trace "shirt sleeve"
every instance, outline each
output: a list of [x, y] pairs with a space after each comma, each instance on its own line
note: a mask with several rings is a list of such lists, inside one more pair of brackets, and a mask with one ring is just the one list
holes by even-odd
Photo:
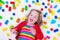
[[42, 32], [39, 26], [36, 26], [36, 36], [35, 34], [36, 38], [37, 39], [42, 40], [43, 38], [44, 37]]

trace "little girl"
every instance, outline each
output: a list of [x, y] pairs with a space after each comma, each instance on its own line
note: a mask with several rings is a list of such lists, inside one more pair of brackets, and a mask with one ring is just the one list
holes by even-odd
[[41, 12], [38, 10], [32, 9], [27, 17], [27, 19], [26, 20], [22, 22], [10, 31], [13, 32], [11, 33], [17, 34], [16, 39], [17, 40], [42, 40], [44, 36], [43, 35], [42, 31], [41, 31], [40, 27], [42, 24], [42, 19]]

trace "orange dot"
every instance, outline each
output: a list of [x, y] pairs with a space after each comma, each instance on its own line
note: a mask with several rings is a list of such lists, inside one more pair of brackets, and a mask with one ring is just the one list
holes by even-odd
[[16, 22], [19, 23], [20, 22], [20, 18], [17, 18]]
[[21, 12], [24, 12], [24, 8], [23, 9], [22, 7]]
[[51, 13], [52, 13], [51, 9], [49, 7], [48, 12]]
[[47, 22], [45, 21], [42, 23], [47, 24]]
[[46, 40], [48, 39], [44, 37], [43, 39]]
[[16, 8], [17, 7], [13, 7], [14, 11]]
[[47, 3], [48, 7], [50, 4], [51, 3]]

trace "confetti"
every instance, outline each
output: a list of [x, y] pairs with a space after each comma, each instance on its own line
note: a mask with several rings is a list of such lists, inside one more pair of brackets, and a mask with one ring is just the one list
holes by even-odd
[[23, 9], [22, 7], [21, 12], [24, 12], [24, 8]]
[[57, 5], [54, 5], [54, 9], [57, 8]]
[[60, 16], [59, 15], [58, 20], [60, 20]]
[[54, 0], [50, 0], [52, 4], [54, 1]]
[[11, 1], [10, 4], [15, 4], [15, 2]]
[[60, 13], [60, 9], [59, 10], [58, 8], [57, 13]]
[[25, 0], [26, 3], [28, 3], [28, 0]]
[[43, 3], [42, 1], [42, 5], [45, 5], [44, 1]]
[[56, 37], [53, 37], [53, 40], [57, 40]]
[[50, 36], [47, 35], [46, 38], [50, 39]]
[[6, 5], [6, 8], [8, 8], [8, 5]]
[[0, 11], [2, 8], [2, 6], [0, 6]]
[[0, 26], [2, 26], [2, 23], [0, 21]]
[[32, 3], [35, 3], [35, 1], [33, 0]]
[[27, 5], [30, 7], [31, 7], [31, 4]]
[[5, 9], [2, 9], [2, 12], [5, 12]]
[[23, 19], [25, 22], [26, 18], [27, 17], [22, 17], [22, 21]]
[[57, 35], [60, 37], [60, 31]]
[[1, 19], [4, 17], [0, 16], [0, 20]]
[[11, 24], [9, 28], [10, 30], [15, 26], [12, 25]]
[[36, 2], [39, 2], [39, 0], [36, 0]]
[[7, 32], [5, 34], [7, 37], [11, 35], [9, 34], [11, 33]]
[[25, 6], [25, 10], [28, 10], [28, 6]]
[[44, 29], [48, 29], [48, 26], [44, 25], [43, 26]]
[[44, 7], [47, 8], [47, 6]]
[[43, 8], [41, 8], [41, 11], [43, 11]]
[[56, 2], [60, 2], [60, 0], [56, 0]]
[[7, 27], [3, 27], [2, 30], [4, 32], [8, 30], [8, 28]]
[[20, 18], [17, 18], [16, 22], [19, 23], [20, 22]]
[[10, 20], [13, 20], [13, 17], [10, 17]]
[[55, 29], [54, 32], [58, 32], [59, 30], [60, 29]]
[[11, 7], [10, 8], [9, 6], [8, 11], [11, 11]]
[[60, 27], [60, 24], [57, 24], [58, 27]]
[[47, 19], [50, 20], [50, 16], [47, 16]]
[[7, 2], [6, 0], [6, 4], [9, 4], [8, 0]]
[[15, 16], [15, 13], [12, 13], [13, 16]]
[[56, 19], [59, 17], [55, 16], [53, 17]]
[[48, 34], [50, 34], [50, 31], [45, 32]]
[[52, 11], [51, 14], [53, 17], [55, 13], [55, 11], [54, 10], [50, 10]]
[[46, 26], [47, 22], [46, 21], [43, 22]]
[[50, 5], [50, 9], [51, 8], [54, 6]]
[[50, 28], [50, 31], [53, 31], [53, 28]]
[[56, 22], [56, 20], [52, 19], [51, 22], [51, 24], [55, 24]]
[[5, 22], [6, 26], [9, 22], [9, 20], [6, 20]]

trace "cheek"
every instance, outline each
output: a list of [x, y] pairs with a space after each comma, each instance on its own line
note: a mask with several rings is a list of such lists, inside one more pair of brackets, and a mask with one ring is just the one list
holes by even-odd
[[37, 18], [33, 18], [33, 21], [36, 22], [37, 20]]

